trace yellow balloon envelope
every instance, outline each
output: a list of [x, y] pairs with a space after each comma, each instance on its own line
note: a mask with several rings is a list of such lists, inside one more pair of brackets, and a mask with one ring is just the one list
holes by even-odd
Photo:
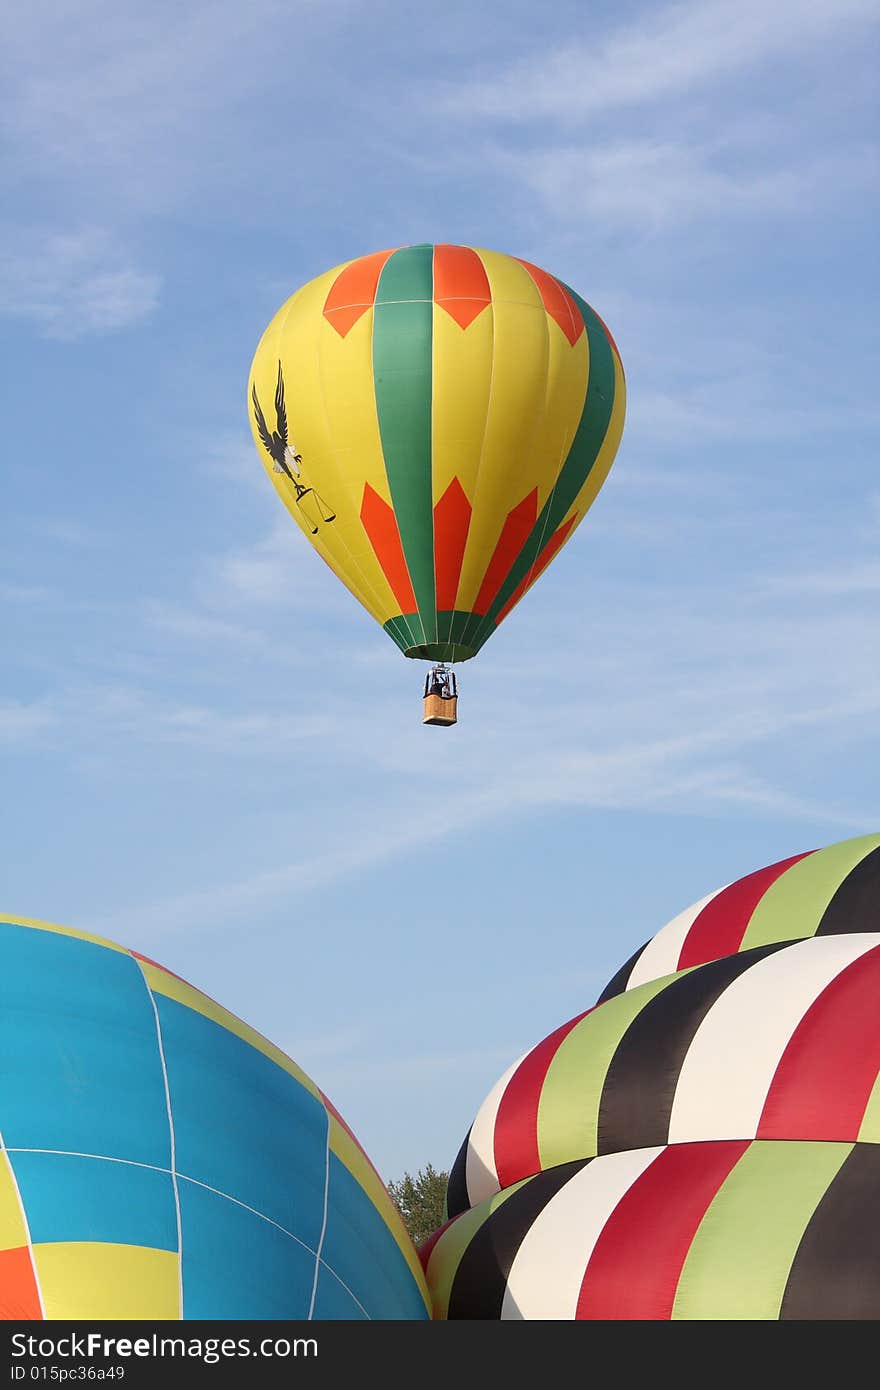
[[473, 657], [577, 528], [602, 486], [621, 440], [625, 409], [624, 373], [616, 346], [603, 322], [576, 292], [529, 262], [491, 251], [438, 243], [377, 252], [334, 268], [303, 286], [280, 308], [257, 347], [249, 382], [249, 414], [260, 458], [291, 515], [326, 562], [408, 657], [455, 663]]

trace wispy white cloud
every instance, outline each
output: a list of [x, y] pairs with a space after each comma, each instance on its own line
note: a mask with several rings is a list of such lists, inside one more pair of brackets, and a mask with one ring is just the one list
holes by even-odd
[[36, 528], [41, 534], [46, 536], [53, 542], [80, 548], [94, 548], [105, 544], [107, 538], [93, 527], [75, 518], [59, 516], [46, 516], [39, 521]]
[[[332, 721], [323, 716], [298, 713], [295, 719], [289, 717], [281, 692], [264, 699], [260, 712], [225, 714], [215, 709], [197, 705], [164, 709], [153, 713], [147, 724], [146, 738], [224, 749], [239, 748], [244, 755], [255, 743], [265, 747], [270, 744], [280, 751], [310, 739], [329, 736], [333, 728]], [[138, 727], [143, 729], [143, 723], [139, 721]]]
[[308, 583], [310, 556], [294, 522], [283, 513], [279, 504], [279, 515], [268, 532], [256, 543], [247, 548], [233, 548], [216, 561], [216, 582], [228, 596], [251, 604], [284, 605], [302, 599], [304, 577]]
[[[816, 703], [790, 704], [795, 677], [789, 686], [768, 691], [759, 679], [753, 682], [752, 699], [740, 707], [745, 685], [720, 672], [711, 683], [706, 678], [690, 700], [679, 691], [678, 709], [672, 691], [644, 690], [643, 699], [652, 703], [651, 730], [645, 734], [645, 705], [638, 720], [626, 705], [603, 725], [601, 706], [555, 706], [536, 727], [535, 701], [507, 702], [507, 728], [494, 727], [481, 743], [443, 761], [442, 774], [450, 794], [432, 799], [430, 816], [408, 793], [387, 796], [365, 825], [358, 813], [336, 812], [330, 849], [294, 856], [281, 867], [263, 870], [204, 889], [167, 898], [125, 915], [127, 932], [144, 927], [163, 933], [217, 926], [253, 916], [296, 892], [297, 900], [341, 879], [377, 867], [421, 847], [471, 834], [475, 829], [541, 810], [564, 807], [703, 811], [711, 815], [729, 807], [824, 824], [830, 819], [850, 834], [865, 829], [865, 816], [856, 809], [830, 809], [826, 801], [811, 800], [755, 771], [755, 750], [798, 728], [832, 726], [846, 716], [875, 720], [880, 708], [880, 686]], [[395, 765], [402, 773], [415, 764], [405, 736], [385, 760], [386, 777]], [[669, 735], [656, 734], [667, 710], [674, 711]], [[518, 748], [514, 763], [503, 751]], [[345, 745], [346, 756], [355, 757], [355, 746]], [[442, 784], [434, 768], [435, 790]], [[119, 931], [118, 921], [105, 929]]]
[[880, 421], [880, 409], [858, 400], [845, 401], [846, 383], [840, 383], [837, 392], [817, 401], [796, 380], [797, 370], [780, 361], [776, 370], [725, 370], [724, 362], [719, 362], [711, 380], [680, 383], [677, 389], [664, 389], [646, 382], [639, 392], [634, 392], [628, 412], [627, 439], [647, 440], [653, 449], [658, 444], [673, 444], [678, 448], [709, 444], [756, 444], [793, 443], [832, 434], [837, 438], [876, 429]]
[[852, 566], [848, 566], [836, 572], [809, 572], [781, 577], [778, 583], [779, 590], [805, 595], [843, 596], [847, 595], [870, 594], [880, 591], [880, 561], [868, 561]]
[[235, 646], [255, 647], [265, 642], [265, 633], [257, 626], [241, 622], [237, 623], [205, 611], [200, 605], [147, 599], [143, 605], [143, 617], [148, 626], [161, 634], [187, 642], [220, 644], [227, 650]]
[[225, 710], [209, 703], [185, 702], [154, 694], [145, 689], [116, 683], [70, 686], [29, 702], [0, 703], [0, 738], [15, 742], [21, 749], [36, 743], [74, 759], [104, 757], [112, 762], [122, 748], [143, 756], [162, 749], [186, 748], [240, 753], [244, 758], [255, 756], [293, 756], [300, 745], [332, 736], [336, 721], [332, 708], [317, 713], [297, 710], [294, 719], [285, 690], [264, 692], [252, 708]]
[[725, 170], [708, 150], [695, 145], [647, 138], [546, 147], [503, 159], [547, 205], [570, 216], [577, 212], [603, 223], [638, 227], [642, 232], [658, 232], [710, 212], [716, 216], [734, 216], [759, 210], [767, 214], [797, 208], [813, 179], [805, 170]]
[[47, 337], [70, 342], [94, 334], [105, 334], [124, 329], [148, 317], [157, 307], [161, 282], [159, 275], [134, 265], [112, 238], [99, 230], [91, 229], [69, 233], [40, 233], [18, 236], [16, 246], [7, 244], [0, 268], [0, 314], [30, 320]]
[[141, 689], [109, 686], [83, 688], [68, 695], [65, 701], [65, 724], [87, 730], [90, 724], [95, 736], [94, 742], [107, 744], [117, 740], [135, 741], [143, 749], [162, 744], [240, 751], [244, 757], [260, 749], [267, 753], [274, 749], [280, 753], [313, 738], [327, 735], [334, 728], [330, 712], [298, 713], [296, 719], [289, 718], [282, 693], [266, 693], [255, 708], [227, 711], [205, 703], [185, 703], [155, 696]]
[[689, 0], [641, 11], [636, 19], [605, 36], [589, 37], [516, 62], [504, 72], [442, 89], [441, 103], [448, 114], [531, 122], [547, 116], [570, 124], [589, 115], [628, 106], [640, 106], [677, 95], [700, 91], [745, 70], [857, 36], [879, 18], [875, 0], [778, 0], [771, 7], [759, 0], [745, 0], [734, 7], [725, 0]]
[[0, 583], [0, 600], [10, 606], [44, 606], [49, 603], [54, 603], [59, 596], [49, 586], [11, 583]]
[[[433, 99], [445, 118], [468, 124], [473, 133], [462, 157], [510, 183], [522, 183], [537, 206], [551, 212], [560, 227], [581, 219], [594, 229], [628, 229], [644, 241], [699, 220], [720, 222], [799, 217], [804, 206], [824, 207], [832, 197], [862, 196], [876, 185], [878, 157], [867, 125], [860, 139], [850, 120], [836, 130], [834, 117], [848, 98], [813, 73], [808, 104], [796, 91], [791, 99], [799, 110], [782, 118], [774, 94], [788, 69], [802, 84], [810, 63], [827, 65], [830, 54], [862, 43], [880, 18], [875, 0], [782, 0], [771, 8], [756, 0], [732, 7], [724, 0], [679, 0], [671, 5], [643, 6], [626, 24], [603, 28], [600, 21], [579, 39], [537, 50], [505, 67], [484, 68], [474, 76], [436, 86]], [[718, 101], [725, 103], [723, 120], [718, 118]]]
[[[184, 9], [159, 2], [148, 10], [120, 7], [104, 0], [87, 0], [79, 6], [41, 1], [18, 13], [8, 12], [1, 31], [7, 62], [7, 125], [47, 157], [71, 168], [90, 164], [110, 167], [163, 143], [187, 143], [195, 117], [227, 105], [241, 79], [242, 65], [228, 61], [239, 46], [254, 40], [277, 8], [260, 0], [245, 11], [198, 1]], [[255, 45], [253, 63], [244, 67], [249, 80], [259, 72], [260, 54]], [[132, 182], [140, 171], [131, 168]]]
[[795, 215], [808, 203], [823, 204], [834, 189], [841, 196], [864, 192], [875, 185], [878, 167], [878, 152], [868, 145], [831, 153], [770, 147], [754, 149], [740, 142], [735, 122], [720, 141], [716, 132], [710, 139], [699, 122], [685, 133], [673, 129], [667, 135], [583, 136], [578, 141], [548, 137], [525, 149], [512, 149], [496, 142], [480, 144], [480, 158], [510, 178], [520, 179], [559, 218], [587, 217], [598, 226], [636, 228], [643, 238], [707, 217], [729, 221], [761, 214], [766, 219]]
[[29, 703], [9, 701], [0, 702], [0, 741], [20, 746], [35, 737], [41, 737], [47, 729], [58, 723], [58, 715], [48, 700], [41, 700]]
[[214, 481], [218, 480], [247, 487], [248, 491], [267, 495], [271, 488], [257, 457], [252, 439], [246, 429], [211, 437], [207, 442], [202, 432], [192, 436], [191, 454], [198, 462], [199, 471], [207, 475]]
[[[241, 8], [198, 0], [184, 8], [162, 0], [141, 10], [97, 0], [72, 5], [63, 0], [38, 0], [25, 8], [4, 9], [0, 18], [0, 114], [5, 135], [4, 182], [9, 206], [28, 208], [28, 225], [11, 226], [0, 246], [0, 313], [31, 321], [46, 337], [70, 341], [116, 331], [142, 321], [156, 309], [164, 279], [140, 248], [153, 245], [159, 220], [196, 205], [202, 213], [206, 197], [225, 202], [232, 182], [251, 190], [255, 177], [276, 177], [278, 150], [299, 148], [299, 165], [315, 141], [314, 124], [301, 121], [302, 47], [309, 44], [310, 17], [320, 11], [307, 0], [293, 5], [263, 0]], [[283, 93], [286, 83], [291, 91], [288, 128], [261, 132], [261, 109], [270, 92]], [[283, 53], [288, 41], [298, 56], [295, 75]], [[323, 22], [330, 18], [339, 0], [319, 7]], [[252, 193], [241, 193], [243, 205], [253, 201]]]
[[356, 602], [338, 583], [328, 581], [328, 571], [318, 554], [311, 549], [296, 524], [278, 501], [274, 507], [274, 520], [259, 537], [246, 546], [238, 545], [202, 561], [195, 583], [196, 597], [206, 614], [265, 613], [272, 609], [296, 612], [304, 618], [314, 618], [323, 613], [349, 613]]
[[[38, 0], [25, 8], [4, 10], [0, 23], [0, 71], [9, 176], [24, 188], [48, 178], [69, 205], [100, 209], [100, 216], [121, 226], [192, 207], [235, 185], [250, 188], [256, 166], [269, 177], [277, 174], [276, 155], [281, 148], [297, 152], [303, 164], [320, 139], [314, 120], [304, 120], [304, 90], [327, 53], [320, 34], [334, 31], [336, 11], [345, 9], [345, 0], [327, 0], [319, 6], [309, 1], [257, 0], [243, 7], [197, 0], [185, 7], [161, 0], [141, 9], [100, 0], [84, 0], [78, 5]], [[274, 112], [271, 123], [262, 118], [267, 108]]]

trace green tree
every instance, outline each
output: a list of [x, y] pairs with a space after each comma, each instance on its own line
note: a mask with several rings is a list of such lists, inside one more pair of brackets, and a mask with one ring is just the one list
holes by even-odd
[[418, 1245], [436, 1230], [445, 1221], [445, 1202], [449, 1173], [437, 1172], [430, 1163], [424, 1169], [420, 1169], [415, 1177], [406, 1172], [400, 1180], [388, 1182], [388, 1191], [399, 1211], [406, 1227], [415, 1244]]

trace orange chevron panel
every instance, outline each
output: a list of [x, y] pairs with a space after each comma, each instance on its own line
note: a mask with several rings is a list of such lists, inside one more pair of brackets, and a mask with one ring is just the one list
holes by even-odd
[[372, 254], [354, 261], [342, 271], [333, 283], [324, 304], [323, 315], [343, 338], [350, 329], [374, 303], [376, 290], [382, 269], [393, 253], [393, 248]]
[[434, 552], [436, 595], [436, 606], [439, 611], [455, 609], [457, 592], [472, 511], [470, 503], [457, 477], [454, 478], [434, 508]]
[[491, 290], [485, 269], [477, 252], [468, 247], [439, 244], [434, 247], [433, 270], [434, 300], [465, 330], [491, 301]]
[[538, 490], [536, 486], [508, 515], [473, 606], [474, 613], [484, 615], [494, 599], [530, 533], [537, 519]]
[[366, 483], [364, 487], [360, 517], [377, 559], [400, 606], [401, 613], [413, 613], [417, 607], [413, 588], [404, 556], [397, 522], [392, 508]]
[[576, 513], [559, 527], [542, 549], [531, 571], [523, 579], [500, 610], [495, 620], [496, 624], [500, 623], [527, 590], [537, 579], [553, 558], [567, 538], [577, 519]]
[[559, 282], [547, 272], [520, 258], [516, 258], [528, 271], [535, 283], [541, 296], [546, 311], [558, 324], [572, 346], [577, 342], [584, 328], [580, 312], [575, 304]]
[[27, 1246], [0, 1251], [0, 1317], [4, 1320], [39, 1320], [43, 1318], [29, 1250]]

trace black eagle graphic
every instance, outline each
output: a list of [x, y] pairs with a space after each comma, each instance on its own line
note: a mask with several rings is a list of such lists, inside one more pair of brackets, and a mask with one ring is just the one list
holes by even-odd
[[277, 382], [275, 394], [275, 405], [277, 428], [270, 433], [258, 398], [255, 383], [252, 389], [252, 398], [258, 432], [267, 451], [273, 459], [276, 471], [283, 471], [298, 488], [290, 463], [301, 463], [301, 456], [295, 453], [288, 444], [288, 427], [284, 393], [282, 366], [279, 360]]
[[[329, 522], [335, 520], [335, 514], [328, 509], [319, 495], [312, 487], [305, 486], [298, 481], [299, 467], [303, 459], [288, 442], [288, 426], [285, 402], [282, 365], [279, 359], [277, 381], [274, 401], [276, 417], [276, 429], [270, 432], [259, 401], [255, 383], [252, 388], [252, 398], [257, 428], [261, 439], [274, 464], [274, 471], [284, 473], [295, 488], [297, 504], [301, 505], [307, 496], [312, 495], [317, 508], [320, 521]], [[312, 534], [317, 534], [318, 526], [312, 516], [308, 516]]]

